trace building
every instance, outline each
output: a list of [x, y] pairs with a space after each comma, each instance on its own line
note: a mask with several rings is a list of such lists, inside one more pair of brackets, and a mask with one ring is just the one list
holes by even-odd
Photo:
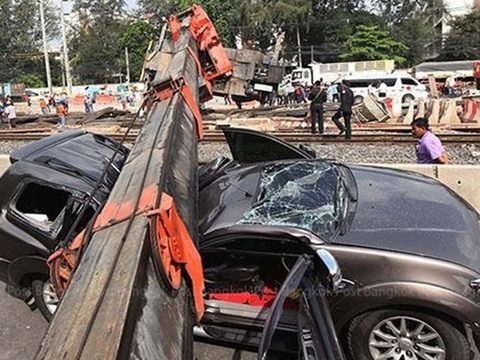
[[436, 39], [435, 43], [429, 45], [427, 55], [425, 60], [433, 59], [437, 57], [440, 49], [443, 45], [445, 39], [451, 31], [450, 23], [454, 18], [466, 15], [475, 9], [480, 9], [480, 0], [444, 0], [447, 11], [439, 11], [433, 20], [433, 24], [436, 34]]
[[438, 32], [443, 36], [447, 35], [452, 30], [449, 24], [452, 19], [456, 17], [463, 16], [469, 13], [476, 7], [480, 9], [480, 0], [445, 0], [445, 4], [447, 8], [448, 13], [443, 15], [439, 20], [436, 25], [436, 30], [438, 27]]

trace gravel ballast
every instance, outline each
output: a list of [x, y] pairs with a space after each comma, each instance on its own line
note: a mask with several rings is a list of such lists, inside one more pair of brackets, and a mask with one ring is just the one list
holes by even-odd
[[[313, 146], [319, 158], [333, 159], [340, 162], [351, 163], [415, 163], [415, 146], [410, 144], [353, 144], [337, 143], [335, 144], [314, 144]], [[444, 146], [448, 153], [451, 164], [468, 165], [480, 165], [480, 146], [476, 146], [472, 144], [449, 144]], [[205, 163], [221, 156], [231, 157], [229, 149], [226, 144], [216, 143], [200, 143], [199, 148], [199, 161]], [[13, 150], [24, 146], [28, 142], [10, 141], [0, 141], [0, 154], [8, 154]]]
[[[378, 144], [350, 144], [339, 143], [335, 144], [313, 144], [315, 150], [318, 158], [325, 158], [347, 163], [388, 163], [392, 164], [397, 163], [415, 163], [415, 146], [410, 144], [386, 144], [382, 145]], [[476, 146], [471, 144], [454, 145], [449, 144], [445, 146], [451, 164], [472, 165], [480, 165], [480, 146]], [[211, 143], [209, 144], [200, 144], [199, 149], [199, 162], [207, 162], [221, 156], [231, 157], [228, 146], [224, 144]]]

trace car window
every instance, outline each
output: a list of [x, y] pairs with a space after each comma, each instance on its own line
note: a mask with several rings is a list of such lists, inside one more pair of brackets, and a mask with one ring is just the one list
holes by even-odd
[[310, 75], [309, 71], [304, 71], [304, 78], [309, 78], [310, 76]]
[[300, 71], [296, 71], [298, 72], [293, 72], [292, 75], [292, 80], [299, 79], [303, 78], [302, 77], [302, 72]]
[[414, 79], [406, 78], [402, 78], [401, 80], [403, 85], [418, 85], [416, 81]]
[[54, 237], [58, 234], [62, 226], [66, 211], [68, 201], [71, 195], [68, 191], [63, 190], [35, 183], [29, 183], [22, 189], [13, 206], [17, 213], [25, 220], [34, 227], [44, 232], [50, 233]]
[[325, 239], [331, 239], [335, 233], [340, 206], [338, 199], [344, 196], [338, 192], [338, 182], [340, 173], [336, 165], [320, 161], [297, 162], [268, 165], [262, 170], [258, 197], [251, 208], [244, 214], [240, 222], [246, 224], [259, 224], [273, 226], [290, 226], [303, 228]]
[[372, 81], [362, 80], [349, 80], [349, 87], [352, 88], [367, 88]]
[[380, 80], [383, 82], [388, 86], [391, 87], [395, 86], [396, 82], [397, 82], [397, 78], [385, 78]]

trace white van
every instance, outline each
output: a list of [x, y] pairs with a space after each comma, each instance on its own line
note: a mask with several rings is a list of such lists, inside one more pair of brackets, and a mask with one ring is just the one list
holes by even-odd
[[394, 98], [401, 98], [402, 103], [408, 103], [413, 100], [418, 99], [427, 99], [429, 95], [426, 86], [422, 84], [409, 75], [403, 74], [393, 74], [389, 75], [350, 76], [346, 76], [339, 80], [344, 80], [348, 81], [349, 85], [355, 96], [355, 103], [360, 103], [368, 94], [368, 88], [370, 84], [380, 81], [384, 82], [387, 86], [387, 97]]

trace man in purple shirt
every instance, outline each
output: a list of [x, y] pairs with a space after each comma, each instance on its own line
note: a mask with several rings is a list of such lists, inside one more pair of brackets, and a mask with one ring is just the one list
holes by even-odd
[[418, 118], [411, 123], [412, 129], [412, 134], [419, 139], [416, 149], [417, 163], [420, 164], [448, 164], [448, 156], [439, 138], [430, 132], [429, 129], [428, 120], [423, 118]]

